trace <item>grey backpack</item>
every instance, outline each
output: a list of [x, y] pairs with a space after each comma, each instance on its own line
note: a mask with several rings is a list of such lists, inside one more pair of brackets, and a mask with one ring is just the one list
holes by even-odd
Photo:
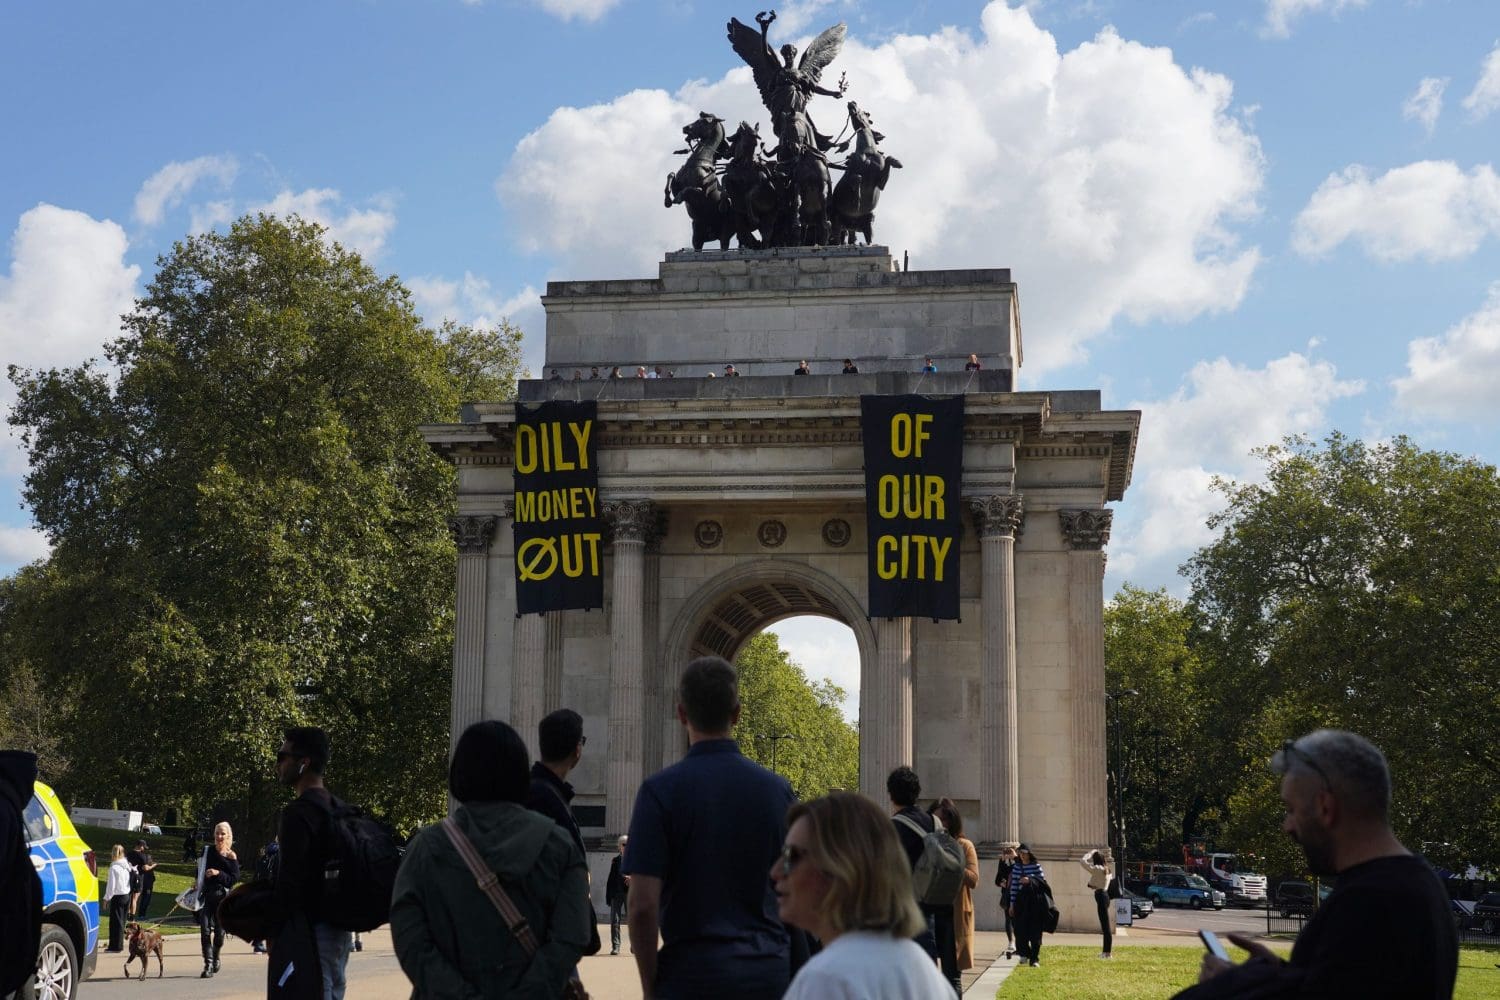
[[965, 852], [953, 837], [935, 819], [933, 832], [927, 832], [908, 816], [898, 815], [893, 818], [922, 837], [922, 851], [912, 872], [914, 893], [919, 903], [931, 906], [951, 905], [958, 898], [965, 870]]

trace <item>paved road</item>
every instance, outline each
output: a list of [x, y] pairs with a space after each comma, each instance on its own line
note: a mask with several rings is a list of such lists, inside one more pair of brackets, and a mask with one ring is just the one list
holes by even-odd
[[1144, 929], [1183, 932], [1194, 934], [1201, 928], [1210, 929], [1222, 936], [1230, 932], [1237, 932], [1265, 936], [1267, 925], [1264, 911], [1227, 908], [1221, 911], [1209, 910], [1192, 910], [1187, 908], [1159, 907], [1145, 920], [1137, 922], [1136, 926]]

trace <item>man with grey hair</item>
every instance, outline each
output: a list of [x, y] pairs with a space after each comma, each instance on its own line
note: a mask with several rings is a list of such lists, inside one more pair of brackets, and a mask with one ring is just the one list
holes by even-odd
[[630, 878], [620, 871], [629, 836], [623, 835], [618, 838], [618, 853], [612, 860], [606, 884], [606, 902], [609, 909], [611, 934], [611, 955], [618, 955], [620, 947], [620, 926], [625, 914]]
[[1252, 954], [1249, 960], [1239, 966], [1205, 955], [1198, 985], [1179, 994], [1179, 998], [1298, 997], [1421, 1000], [1446, 1000], [1453, 995], [1457, 964], [1457, 937], [1444, 888], [1432, 869], [1397, 840], [1389, 824], [1390, 778], [1385, 758], [1377, 747], [1354, 733], [1325, 729], [1285, 742], [1270, 764], [1282, 776], [1283, 830], [1302, 847], [1312, 874], [1338, 877], [1336, 888], [1303, 928], [1286, 963], [1261, 944], [1236, 933], [1228, 938]]

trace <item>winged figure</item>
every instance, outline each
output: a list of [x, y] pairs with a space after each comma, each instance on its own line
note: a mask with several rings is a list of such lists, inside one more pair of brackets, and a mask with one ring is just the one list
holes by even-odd
[[838, 98], [843, 97], [845, 88], [841, 78], [839, 89], [833, 90], [819, 86], [821, 72], [839, 55], [846, 33], [846, 24], [840, 23], [822, 31], [802, 54], [800, 62], [796, 62], [797, 48], [789, 43], [780, 47], [784, 63], [778, 60], [769, 43], [767, 30], [777, 17], [774, 11], [757, 13], [755, 20], [760, 29], [758, 32], [733, 17], [728, 23], [728, 37], [737, 54], [751, 67], [755, 81], [773, 122], [781, 121], [784, 114], [790, 114], [815, 140], [817, 149], [825, 151], [833, 146], [832, 140], [815, 129], [806, 110], [810, 97], [815, 94]]

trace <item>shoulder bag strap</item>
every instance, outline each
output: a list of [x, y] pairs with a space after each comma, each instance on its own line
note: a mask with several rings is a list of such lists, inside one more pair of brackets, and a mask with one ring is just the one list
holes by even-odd
[[934, 831], [923, 830], [920, 825], [909, 817], [901, 814], [898, 814], [893, 817], [895, 821], [902, 824], [910, 829], [920, 837], [924, 838]]
[[499, 883], [498, 877], [484, 863], [470, 841], [451, 818], [444, 818], [442, 825], [450, 840], [474, 876], [479, 889], [487, 895], [500, 913], [511, 931], [529, 955], [535, 954], [539, 946], [528, 922]]

